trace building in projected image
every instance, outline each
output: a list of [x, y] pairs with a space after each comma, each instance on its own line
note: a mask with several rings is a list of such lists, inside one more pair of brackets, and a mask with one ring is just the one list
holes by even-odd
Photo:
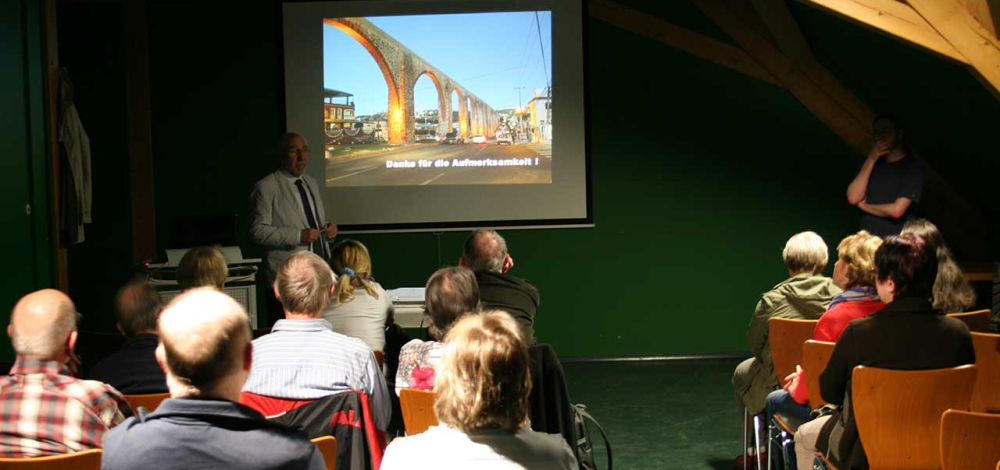
[[551, 108], [551, 86], [544, 89], [534, 89], [533, 97], [529, 102], [527, 108], [529, 116], [529, 123], [531, 131], [531, 140], [534, 142], [546, 142], [550, 143], [552, 139]]
[[[355, 107], [352, 94], [328, 88], [324, 88], [324, 122], [327, 131], [338, 129], [348, 129], [353, 128], [355, 117]], [[336, 102], [342, 98], [344, 103]]]

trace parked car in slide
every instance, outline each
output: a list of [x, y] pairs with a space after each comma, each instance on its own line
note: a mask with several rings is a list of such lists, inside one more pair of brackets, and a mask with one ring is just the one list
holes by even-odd
[[501, 145], [505, 144], [508, 145], [512, 145], [513, 141], [512, 137], [508, 134], [499, 134], [496, 139], [496, 143], [497, 145]]
[[464, 143], [464, 139], [458, 132], [454, 132], [447, 133], [443, 142], [446, 144], [460, 144]]
[[475, 144], [482, 143], [486, 143], [487, 141], [486, 137], [483, 135], [474, 135], [472, 138], [472, 143], [477, 143]]

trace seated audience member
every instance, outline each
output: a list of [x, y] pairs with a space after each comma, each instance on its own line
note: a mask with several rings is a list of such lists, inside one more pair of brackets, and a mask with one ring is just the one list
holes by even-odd
[[189, 250], [181, 259], [176, 271], [177, 282], [182, 290], [186, 290], [199, 287], [213, 287], [221, 290], [228, 275], [228, 267], [224, 255], [217, 249], [213, 247], [196, 247]]
[[935, 252], [938, 265], [938, 271], [934, 285], [933, 294], [933, 307], [946, 313], [955, 313], [967, 311], [973, 307], [976, 301], [976, 295], [959, 267], [952, 258], [951, 252], [945, 243], [943, 236], [935, 225], [925, 219], [912, 219], [904, 225], [902, 233], [911, 233], [919, 236], [927, 242]]
[[395, 379], [395, 389], [397, 396], [403, 388], [433, 390], [437, 366], [440, 362], [445, 345], [442, 341], [454, 322], [466, 314], [477, 313], [480, 308], [480, 297], [475, 275], [469, 269], [462, 267], [446, 267], [435, 272], [428, 280], [425, 291], [425, 317], [429, 321], [428, 332], [433, 341], [412, 340], [403, 346], [400, 353], [399, 366]]
[[385, 291], [372, 277], [372, 264], [367, 248], [358, 241], [348, 239], [337, 244], [333, 249], [331, 263], [333, 269], [339, 276], [335, 299], [329, 303], [322, 315], [332, 326], [334, 331], [344, 335], [361, 339], [373, 350], [385, 350], [385, 325], [393, 309], [393, 304]]
[[[883, 243], [881, 239], [863, 230], [843, 239], [838, 246], [838, 258], [834, 266], [832, 281], [844, 291], [833, 298], [828, 309], [820, 318], [814, 332], [813, 339], [828, 342], [835, 342], [843, 330], [851, 321], [865, 317], [882, 309], [884, 304], [879, 297], [875, 287], [874, 259], [876, 250]], [[796, 373], [786, 378], [785, 390], [776, 390], [767, 396], [766, 407], [768, 420], [777, 411], [801, 421], [809, 421], [811, 409], [808, 404], [809, 394], [802, 369], [798, 367]]]
[[168, 391], [164, 373], [156, 362], [155, 353], [159, 340], [157, 333], [157, 322], [163, 306], [160, 295], [153, 287], [143, 284], [130, 284], [123, 287], [118, 293], [115, 304], [118, 330], [128, 339], [125, 345], [119, 350], [96, 364], [90, 375], [91, 379], [107, 383], [124, 394], [141, 394], [164, 393]]
[[505, 312], [494, 311], [465, 317], [455, 324], [446, 336], [447, 347], [439, 369], [434, 408], [440, 422], [423, 433], [393, 441], [389, 446], [382, 462], [382, 470], [421, 468], [450, 469], [482, 468], [501, 469], [577, 469], [577, 460], [561, 435], [535, 432], [520, 426], [527, 417], [531, 382], [527, 349], [521, 337], [518, 324]]
[[154, 411], [131, 418], [109, 433], [102, 458], [102, 470], [141, 469], [147, 470], [192, 468], [275, 469], [296, 468], [318, 470], [326, 468], [323, 457], [305, 434], [270, 423], [259, 413], [238, 403], [241, 388], [250, 370], [252, 357], [251, 334], [247, 315], [233, 299], [211, 288], [189, 290], [170, 303], [163, 313], [159, 326], [162, 343], [156, 350], [156, 359], [166, 372], [171, 396]]
[[274, 415], [317, 399], [352, 390], [363, 392], [369, 397], [373, 422], [377, 428], [384, 431], [391, 415], [391, 407], [384, 378], [371, 350], [362, 340], [333, 332], [330, 323], [319, 317], [335, 291], [334, 277], [329, 265], [318, 256], [310, 252], [301, 251], [293, 254], [282, 264], [275, 281], [275, 293], [285, 310], [285, 318], [277, 322], [270, 333], [254, 340], [253, 367], [244, 387], [241, 402], [267, 415]]
[[102, 447], [109, 428], [123, 421], [131, 409], [120, 393], [107, 384], [73, 377], [64, 363], [71, 357], [77, 339], [75, 306], [66, 295], [56, 290], [46, 289], [26, 295], [15, 305], [7, 331], [17, 357], [9, 376], [0, 377], [0, 458], [22, 458], [71, 453]]
[[817, 449], [827, 455], [838, 468], [865, 469], [868, 465], [851, 406], [851, 380], [854, 367], [861, 365], [888, 369], [917, 370], [948, 368], [976, 362], [970, 332], [962, 321], [947, 317], [930, 302], [937, 270], [937, 259], [931, 245], [915, 234], [887, 237], [875, 254], [877, 292], [886, 305], [882, 310], [873, 315], [851, 322], [840, 336], [827, 366], [820, 376], [820, 393], [827, 402], [842, 407], [834, 414], [818, 418], [799, 427], [794, 437], [798, 469], [812, 469], [813, 454]]
[[[808, 231], [796, 234], [788, 240], [782, 253], [790, 277], [762, 295], [756, 307], [747, 332], [747, 340], [753, 356], [743, 362], [736, 368], [732, 379], [739, 418], [742, 423], [746, 409], [751, 417], [764, 412], [766, 395], [778, 388], [769, 346], [768, 321], [772, 318], [801, 319], [817, 319], [826, 309], [832, 298], [841, 291], [830, 279], [820, 274], [828, 262], [828, 247], [817, 233]], [[747, 419], [747, 436], [753, 436], [752, 419]], [[752, 454], [757, 450], [750, 449]]]
[[536, 340], [533, 324], [539, 304], [539, 294], [538, 289], [526, 281], [508, 274], [514, 263], [507, 249], [506, 241], [495, 230], [477, 230], [467, 240], [459, 264], [470, 269], [475, 273], [482, 302], [485, 308], [507, 311], [520, 325], [523, 337], [528, 346], [535, 344]]

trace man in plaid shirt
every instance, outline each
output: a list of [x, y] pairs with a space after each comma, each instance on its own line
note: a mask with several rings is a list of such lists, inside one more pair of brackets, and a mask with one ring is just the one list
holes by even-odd
[[75, 452], [102, 447], [105, 435], [110, 427], [122, 422], [131, 409], [120, 393], [110, 386], [96, 381], [86, 381], [75, 378], [64, 364], [71, 356], [77, 338], [75, 306], [67, 296], [57, 290], [43, 290], [25, 296], [16, 304], [7, 330], [17, 357], [8, 377], [0, 377], [0, 457], [34, 457]]

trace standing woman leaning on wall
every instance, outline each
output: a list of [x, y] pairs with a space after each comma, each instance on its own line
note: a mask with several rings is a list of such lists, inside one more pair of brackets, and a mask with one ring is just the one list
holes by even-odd
[[386, 291], [372, 278], [372, 264], [368, 250], [363, 244], [355, 240], [347, 239], [337, 244], [333, 249], [330, 262], [333, 270], [338, 277], [335, 297], [323, 313], [323, 318], [331, 324], [335, 332], [361, 339], [373, 350], [384, 350], [386, 321], [393, 306]]

